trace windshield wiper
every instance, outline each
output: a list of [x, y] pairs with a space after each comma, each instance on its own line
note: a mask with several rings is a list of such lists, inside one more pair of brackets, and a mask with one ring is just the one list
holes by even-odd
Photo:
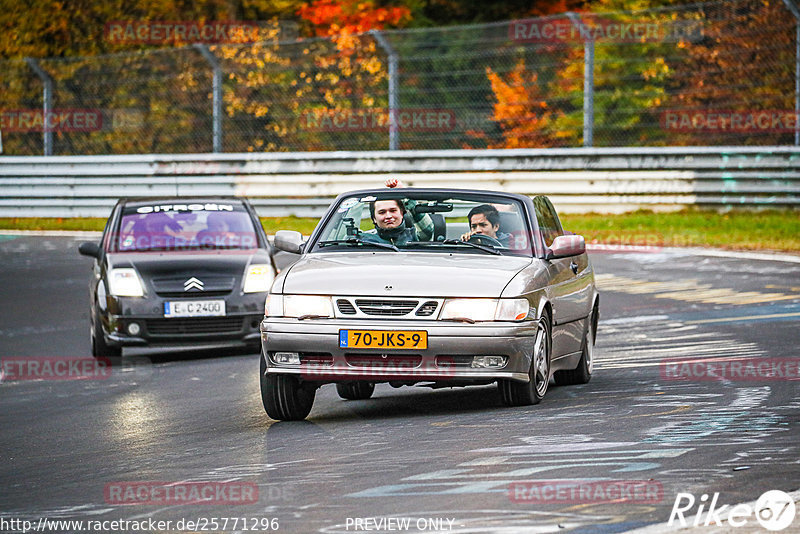
[[470, 242], [453, 239], [447, 239], [443, 241], [434, 242], [416, 241], [407, 243], [406, 245], [465, 245], [496, 255], [503, 255], [499, 251], [491, 247]]
[[368, 241], [355, 237], [348, 237], [350, 238], [322, 241], [316, 244], [320, 247], [345, 244], [350, 245], [358, 245], [356, 244], [370, 245], [381, 248], [392, 250], [397, 252], [401, 251], [395, 245], [372, 241]]

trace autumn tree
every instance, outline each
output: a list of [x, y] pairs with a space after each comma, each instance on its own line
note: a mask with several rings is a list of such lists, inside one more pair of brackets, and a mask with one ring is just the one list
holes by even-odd
[[558, 145], [558, 137], [552, 129], [553, 121], [560, 113], [550, 110], [546, 101], [542, 96], [542, 90], [538, 82], [538, 74], [526, 69], [524, 61], [519, 61], [511, 72], [504, 79], [490, 67], [485, 68], [496, 102], [493, 107], [492, 120], [498, 123], [502, 132], [503, 141], [495, 142], [485, 136], [485, 132], [473, 131], [467, 133], [474, 137], [487, 139], [487, 148], [537, 148]]

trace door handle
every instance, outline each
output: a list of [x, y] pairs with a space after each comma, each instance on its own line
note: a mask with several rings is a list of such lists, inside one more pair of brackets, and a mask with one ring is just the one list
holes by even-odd
[[577, 274], [578, 270], [578, 264], [573, 261], [573, 262], [570, 263], [570, 267], [574, 274]]

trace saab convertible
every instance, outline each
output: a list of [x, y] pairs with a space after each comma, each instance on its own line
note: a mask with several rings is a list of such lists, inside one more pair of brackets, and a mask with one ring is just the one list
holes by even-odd
[[590, 381], [593, 369], [593, 349], [598, 318], [599, 298], [583, 237], [565, 232], [550, 201], [544, 195], [533, 198], [507, 193], [469, 190], [404, 188], [353, 191], [339, 196], [306, 242], [298, 232], [278, 231], [275, 238], [275, 248], [301, 255], [293, 265], [278, 275], [268, 296], [262, 323], [261, 395], [268, 416], [280, 420], [304, 419], [310, 412], [318, 387], [332, 382], [343, 399], [368, 399], [377, 383], [447, 387], [496, 383], [503, 403], [510, 406], [537, 404], [545, 397], [551, 377], [558, 384], [581, 384]]

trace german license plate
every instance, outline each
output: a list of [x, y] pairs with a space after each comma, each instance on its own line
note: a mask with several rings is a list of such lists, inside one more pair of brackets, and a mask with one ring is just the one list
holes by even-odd
[[398, 331], [366, 330], [340, 330], [339, 335], [339, 344], [340, 348], [385, 349], [399, 349], [420, 350], [427, 349], [427, 331]]
[[172, 301], [164, 302], [164, 317], [196, 317], [219, 316], [226, 316], [225, 300], [221, 299], [215, 300]]

